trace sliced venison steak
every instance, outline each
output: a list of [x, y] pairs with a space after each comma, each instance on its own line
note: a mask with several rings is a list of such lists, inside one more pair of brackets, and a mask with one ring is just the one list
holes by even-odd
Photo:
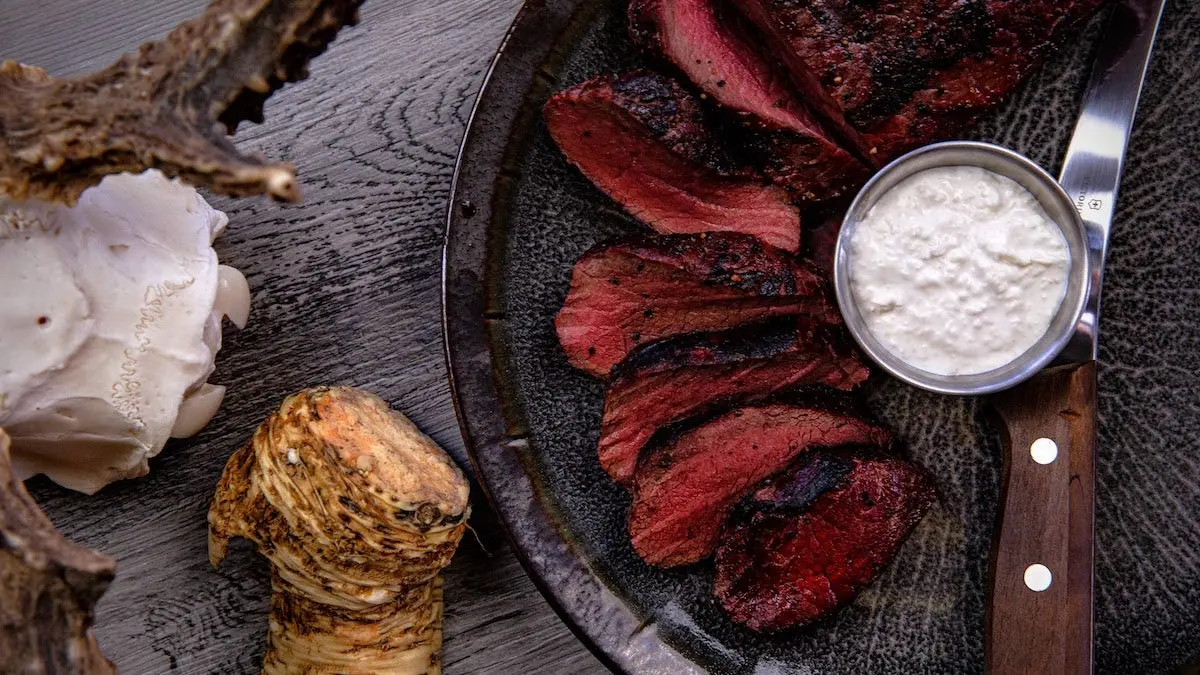
[[745, 501], [728, 523], [716, 554], [715, 595], [732, 620], [757, 631], [775, 631], [810, 624], [848, 603], [888, 564], [935, 499], [933, 481], [922, 469], [904, 460], [867, 453], [816, 452], [801, 459], [793, 470]]
[[747, 0], [737, 3], [741, 11], [757, 26], [803, 92], [805, 100], [875, 161], [883, 162], [917, 146], [957, 134], [1015, 89], [1064, 39], [1075, 32], [1106, 0], [895, 0], [865, 4], [851, 0]]
[[832, 278], [835, 262], [837, 241], [845, 215], [845, 209], [835, 209], [825, 213], [814, 213], [811, 222], [815, 224], [805, 230], [803, 257], [828, 278]]
[[785, 189], [766, 182], [730, 159], [706, 128], [700, 104], [675, 81], [657, 74], [640, 71], [616, 77], [599, 77], [552, 96], [543, 109], [550, 134], [570, 162], [628, 212], [657, 231], [665, 233], [691, 233], [711, 231], [733, 231], [753, 234], [770, 244], [795, 252], [800, 247], [800, 212]]
[[664, 567], [691, 564], [712, 554], [727, 516], [740, 500], [765, 480], [785, 470], [801, 454], [813, 448], [853, 444], [886, 445], [891, 441], [888, 430], [863, 420], [839, 392], [824, 388], [805, 402], [774, 402], [737, 408], [677, 435], [671, 440], [649, 451], [639, 464], [634, 478], [633, 501], [628, 522], [634, 550], [648, 563]]
[[675, 66], [702, 91], [739, 120], [749, 130], [748, 145], [755, 150], [764, 171], [803, 200], [827, 200], [858, 188], [867, 176], [867, 168], [833, 140], [826, 129], [797, 98], [784, 70], [760, 52], [744, 25], [745, 20], [721, 0], [632, 0], [629, 6], [630, 34], [643, 50]]
[[805, 264], [751, 236], [732, 232], [694, 235], [651, 235], [634, 237], [594, 248], [576, 262], [567, 298], [555, 321], [559, 341], [573, 366], [603, 378], [635, 347], [679, 334], [718, 330], [779, 316], [807, 315], [818, 321], [835, 323], [841, 320], [826, 296], [822, 280]]
[[613, 379], [606, 394], [598, 452], [600, 463], [616, 481], [625, 484], [632, 479], [640, 452], [656, 431], [667, 425], [724, 404], [758, 401], [791, 387], [817, 383], [848, 391], [867, 378], [868, 371], [849, 346], [848, 339], [837, 327], [818, 324], [806, 318], [787, 318], [718, 332], [682, 335], [638, 348], [614, 369]]

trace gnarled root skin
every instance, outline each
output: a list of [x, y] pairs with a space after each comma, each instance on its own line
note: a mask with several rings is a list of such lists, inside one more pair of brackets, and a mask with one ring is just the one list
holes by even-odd
[[309, 600], [274, 578], [269, 629], [269, 648], [262, 665], [265, 675], [291, 675], [295, 673], [440, 673], [443, 610], [442, 579], [438, 576], [425, 583], [407, 587], [392, 601], [360, 611], [331, 611], [331, 606]]
[[361, 0], [215, 0], [202, 15], [177, 27], [161, 41], [147, 43], [101, 71], [77, 78], [53, 79], [39, 68], [6, 61], [0, 67], [0, 191], [15, 199], [31, 198], [74, 204], [83, 190], [98, 183], [104, 175], [156, 168], [187, 183], [232, 196], [264, 194], [286, 202], [300, 199], [293, 167], [238, 153], [227, 137], [241, 121], [262, 122], [262, 104], [279, 86], [308, 77], [307, 63], [326, 48], [342, 26], [356, 24]]
[[379, 397], [348, 387], [307, 389], [286, 399], [279, 410], [261, 425], [250, 442], [231, 457], [218, 484], [209, 515], [209, 554], [214, 567], [224, 559], [232, 536], [252, 540], [271, 563], [273, 592], [268, 646], [263, 673], [440, 673], [442, 603], [440, 571], [449, 563], [469, 518], [468, 483], [449, 457], [400, 413], [390, 410]]
[[0, 671], [19, 673], [49, 673], [83, 675], [108, 675], [117, 671], [102, 654], [92, 633], [93, 607], [111, 583], [115, 573], [115, 560], [71, 543], [59, 533], [13, 474], [9, 460], [9, 438], [0, 429], [0, 665]]

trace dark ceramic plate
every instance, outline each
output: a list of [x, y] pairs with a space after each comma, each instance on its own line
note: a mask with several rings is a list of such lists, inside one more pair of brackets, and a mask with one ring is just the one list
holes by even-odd
[[[987, 562], [1000, 476], [999, 442], [982, 401], [929, 395], [881, 378], [869, 386], [870, 405], [908, 442], [914, 458], [934, 471], [942, 497], [887, 570], [852, 605], [818, 626], [779, 636], [759, 636], [732, 625], [712, 602], [709, 565], [668, 572], [643, 565], [632, 550], [624, 526], [629, 497], [609, 481], [595, 458], [603, 389], [598, 382], [570, 368], [556, 343], [551, 319], [565, 297], [573, 262], [595, 242], [641, 228], [564, 161], [551, 142], [538, 112], [550, 93], [596, 74], [640, 64], [624, 34], [623, 1], [530, 0], [517, 18], [480, 95], [460, 156], [449, 217], [444, 274], [446, 340], [459, 418], [479, 476], [530, 574], [578, 635], [614, 669], [648, 673], [966, 673], [982, 671]], [[1098, 670], [1103, 673], [1174, 672], [1200, 651], [1200, 309], [1200, 2], [1177, 0], [1168, 7], [1133, 139], [1108, 266], [1101, 346], [1096, 638]], [[1097, 24], [973, 134], [1016, 149], [1053, 169], [1061, 159], [1099, 28]]]

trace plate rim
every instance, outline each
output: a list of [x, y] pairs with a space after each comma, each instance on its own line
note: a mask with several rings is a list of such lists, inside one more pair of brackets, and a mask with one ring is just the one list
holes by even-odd
[[[512, 551], [531, 580], [561, 620], [603, 665], [613, 672], [633, 674], [646, 669], [673, 673], [708, 672], [660, 638], [650, 619], [639, 617], [589, 566], [570, 540], [553, 523], [537, 488], [517, 453], [525, 439], [504, 434], [506, 419], [487, 322], [487, 273], [488, 255], [486, 243], [495, 218], [493, 201], [503, 162], [517, 129], [515, 125], [540, 69], [575, 16], [587, 8], [588, 0], [524, 0], [485, 72], [458, 149], [447, 203], [442, 247], [441, 308], [443, 351], [457, 421], [477, 482], [497, 516]], [[480, 161], [491, 164], [490, 181], [467, 173]], [[564, 574], [583, 586], [567, 590], [549, 577]], [[497, 489], [497, 477], [488, 473], [498, 468], [506, 471], [504, 490]], [[510, 85], [512, 74], [523, 78], [518, 85]], [[519, 93], [498, 90], [505, 87], [520, 88]], [[492, 127], [498, 114], [502, 127]], [[482, 388], [467, 394], [469, 385]], [[527, 549], [539, 545], [536, 555]], [[479, 241], [463, 241], [469, 235]]]

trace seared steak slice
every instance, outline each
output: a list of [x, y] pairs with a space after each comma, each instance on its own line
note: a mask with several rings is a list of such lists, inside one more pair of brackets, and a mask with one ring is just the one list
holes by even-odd
[[932, 479], [918, 467], [900, 459], [875, 455], [818, 452], [801, 459], [795, 469], [746, 501], [727, 526], [716, 554], [715, 595], [732, 620], [759, 632], [803, 626], [820, 619], [849, 602], [889, 563], [905, 539], [935, 499]]
[[650, 451], [639, 464], [635, 476], [629, 527], [634, 550], [648, 563], [665, 567], [690, 564], [712, 554], [727, 516], [739, 500], [765, 480], [785, 470], [801, 454], [813, 448], [853, 444], [885, 445], [891, 440], [888, 430], [862, 420], [836, 391], [826, 389], [811, 402], [776, 402], [737, 408], [692, 429], [677, 434], [672, 440]]
[[837, 241], [845, 214], [844, 209], [838, 209], [831, 213], [823, 214], [814, 214], [813, 222], [817, 224], [807, 229], [804, 239], [805, 243], [804, 257], [820, 272], [831, 278], [835, 264], [835, 258]]
[[805, 95], [805, 100], [876, 161], [882, 162], [922, 144], [956, 134], [1014, 90], [1065, 37], [1073, 33], [1106, 0], [887, 0], [866, 6], [853, 0], [746, 0], [738, 6], [760, 29]]
[[816, 324], [810, 320], [789, 318], [719, 332], [682, 335], [638, 348], [614, 369], [613, 381], [607, 390], [598, 452], [600, 463], [617, 482], [627, 483], [632, 479], [640, 452], [656, 431], [669, 424], [727, 403], [757, 401], [794, 386], [818, 383], [848, 391], [868, 377], [868, 370], [848, 347], [847, 340], [836, 327]]
[[594, 248], [575, 264], [570, 291], [555, 321], [559, 340], [572, 365], [603, 378], [635, 347], [678, 334], [718, 330], [783, 315], [807, 315], [824, 322], [839, 322], [837, 313], [827, 300], [821, 279], [801, 262], [751, 236], [732, 232], [694, 235], [654, 235], [634, 237]]
[[748, 35], [743, 19], [721, 0], [632, 0], [629, 7], [630, 32], [635, 42], [646, 51], [671, 63], [698, 87], [751, 130], [749, 144], [757, 153], [767, 174], [803, 199], [823, 200], [857, 189], [866, 178], [867, 168], [833, 140], [823, 126], [796, 97], [782, 68], [761, 54]]
[[599, 77], [550, 97], [543, 110], [550, 134], [572, 164], [632, 215], [662, 233], [692, 233], [710, 231], [733, 231], [754, 234], [770, 244], [795, 252], [800, 240], [800, 216], [787, 191], [764, 180], [732, 161], [706, 129], [700, 104], [673, 80], [657, 74], [639, 71], [618, 77]]

